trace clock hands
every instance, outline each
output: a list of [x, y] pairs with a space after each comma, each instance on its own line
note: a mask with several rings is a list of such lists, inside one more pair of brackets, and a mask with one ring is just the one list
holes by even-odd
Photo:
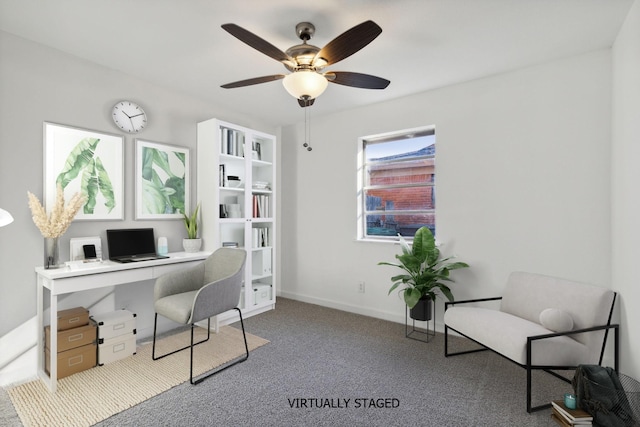
[[130, 119], [136, 117], [143, 115], [144, 115], [144, 113], [140, 113], [132, 116], [128, 116]]

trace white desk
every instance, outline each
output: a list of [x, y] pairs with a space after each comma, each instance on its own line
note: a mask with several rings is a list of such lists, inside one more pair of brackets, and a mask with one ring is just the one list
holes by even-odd
[[180, 252], [169, 254], [169, 258], [156, 260], [131, 263], [120, 263], [107, 261], [87, 267], [72, 269], [66, 267], [57, 269], [45, 269], [41, 267], [36, 267], [37, 285], [38, 346], [38, 375], [47, 385], [51, 392], [55, 392], [57, 383], [57, 334], [52, 332], [50, 342], [50, 376], [45, 372], [44, 329], [44, 288], [48, 289], [50, 296], [50, 316], [49, 323], [52, 331], [57, 331], [58, 296], [70, 293], [153, 279], [169, 271], [188, 267], [197, 264], [209, 256], [211, 252], [204, 252], [190, 253]]

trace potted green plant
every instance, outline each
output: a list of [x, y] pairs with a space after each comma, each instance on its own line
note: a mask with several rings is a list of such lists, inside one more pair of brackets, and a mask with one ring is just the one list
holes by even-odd
[[398, 288], [403, 297], [406, 304], [410, 311], [411, 318], [415, 320], [431, 320], [431, 306], [436, 297], [440, 293], [446, 297], [449, 301], [453, 301], [453, 296], [447, 282], [452, 282], [449, 271], [469, 267], [465, 262], [447, 262], [454, 257], [440, 258], [440, 251], [436, 246], [434, 237], [428, 227], [421, 227], [415, 234], [411, 247], [401, 235], [400, 240], [402, 253], [395, 256], [399, 263], [381, 262], [377, 265], [386, 265], [398, 267], [407, 272], [390, 278], [393, 284], [389, 290], [389, 294]]
[[200, 249], [202, 241], [198, 237], [198, 219], [199, 203], [194, 211], [191, 216], [190, 216], [185, 213], [183, 213], [185, 227], [186, 227], [188, 237], [183, 240], [183, 247], [186, 252], [198, 252]]

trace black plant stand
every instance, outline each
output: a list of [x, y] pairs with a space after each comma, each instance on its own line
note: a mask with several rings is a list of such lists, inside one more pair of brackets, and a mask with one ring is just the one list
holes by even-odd
[[[430, 342], [435, 335], [435, 329], [436, 305], [434, 301], [431, 319], [426, 321], [426, 329], [417, 329], [415, 325], [417, 320], [411, 319], [412, 323], [413, 324], [409, 325], [409, 308], [405, 305], [405, 336], [411, 339], [423, 342]], [[432, 328], [428, 329], [431, 324]]]

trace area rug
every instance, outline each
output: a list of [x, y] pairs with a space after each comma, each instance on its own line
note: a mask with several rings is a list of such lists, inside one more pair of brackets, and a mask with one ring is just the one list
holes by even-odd
[[[189, 351], [186, 350], [156, 361], [151, 359], [151, 342], [137, 347], [137, 354], [118, 361], [81, 372], [59, 380], [56, 393], [49, 392], [45, 384], [39, 379], [10, 388], [7, 392], [24, 426], [42, 426], [53, 427], [90, 426], [184, 382], [189, 380]], [[194, 353], [194, 375], [198, 375], [232, 360], [244, 354], [244, 346], [241, 330], [224, 325], [217, 334], [212, 333], [209, 341], [196, 347]], [[168, 350], [188, 345], [190, 330], [164, 338], [156, 344], [158, 353], [163, 354]], [[269, 341], [247, 333], [247, 340], [250, 351], [268, 343]], [[206, 330], [197, 327], [195, 337], [196, 341], [206, 337]]]

